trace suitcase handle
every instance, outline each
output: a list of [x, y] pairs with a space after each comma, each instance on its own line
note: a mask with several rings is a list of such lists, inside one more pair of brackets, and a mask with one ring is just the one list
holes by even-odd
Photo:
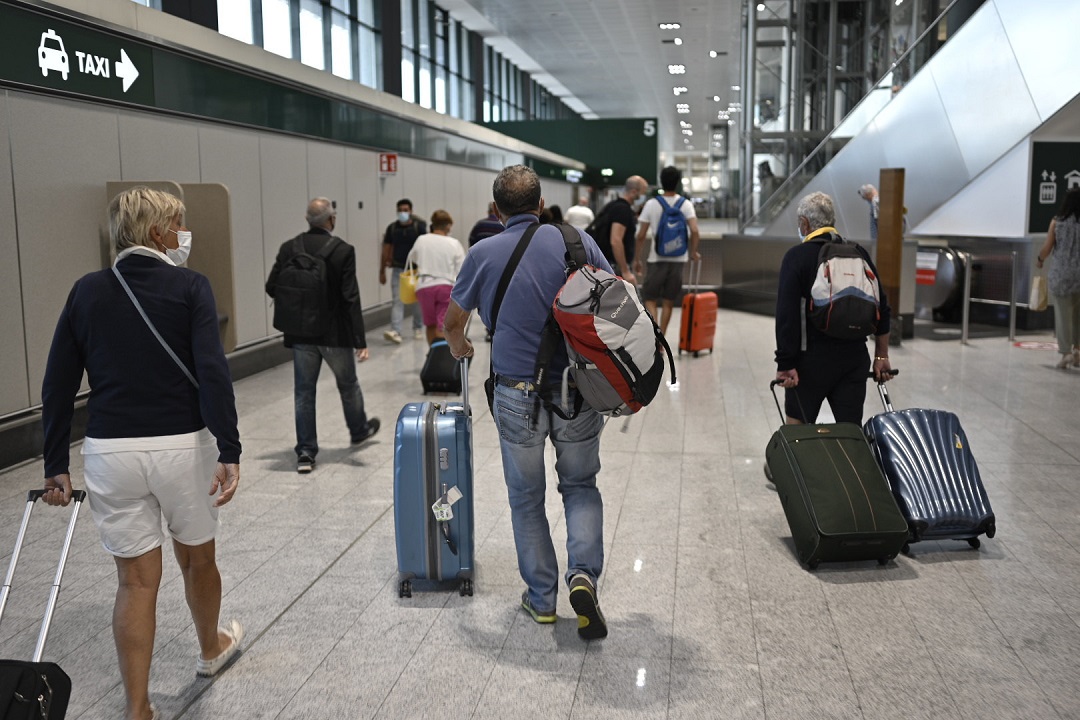
[[[39, 633], [32, 660], [39, 663], [42, 659], [45, 644], [58, 598], [62, 579], [75, 529], [80, 507], [86, 496], [86, 492], [82, 490], [72, 491], [72, 498], [75, 502], [68, 525], [66, 534], [55, 576]], [[2, 617], [10, 591], [14, 573], [25, 537], [26, 532], [34, 505], [47, 491], [43, 489], [36, 489], [28, 492], [27, 501], [22, 520], [3, 586], [0, 586], [0, 620]]]
[[463, 406], [467, 416], [471, 416], [471, 408], [468, 399], [468, 379], [469, 357], [463, 357], [460, 359], [461, 367], [462, 395]]
[[[688, 283], [686, 288], [688, 292], [699, 292], [701, 289], [700, 281], [703, 264], [703, 260], [690, 260], [688, 264]], [[695, 269], [696, 271], [696, 281], [695, 278]]]
[[[28, 492], [27, 503], [32, 503], [43, 497], [50, 490], [42, 489], [36, 489]], [[85, 499], [86, 492], [82, 490], [72, 490], [72, 500], [79, 503], [83, 502]]]
[[[772, 394], [779, 414], [781, 419], [781, 425], [786, 424], [786, 417], [784, 412], [779, 403], [778, 398], [775, 392], [775, 386], [782, 385], [782, 381], [774, 379], [770, 383], [770, 390]], [[797, 392], [794, 393], [800, 409], [804, 418], [807, 416]]]
[[[880, 381], [877, 385], [878, 392], [886, 412], [893, 412], [894, 408], [885, 385], [886, 384]], [[887, 374], [893, 377], [899, 374], [899, 369], [893, 368]], [[868, 373], [868, 379], [874, 379], [874, 373]]]

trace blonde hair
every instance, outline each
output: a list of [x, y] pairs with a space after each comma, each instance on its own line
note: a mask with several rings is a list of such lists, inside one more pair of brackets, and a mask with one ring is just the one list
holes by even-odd
[[108, 207], [110, 238], [117, 252], [130, 247], [137, 246], [155, 247], [150, 237], [150, 228], [156, 228], [162, 236], [167, 230], [173, 219], [184, 214], [185, 210], [184, 204], [173, 195], [143, 186], [136, 186], [119, 194], [113, 198]]

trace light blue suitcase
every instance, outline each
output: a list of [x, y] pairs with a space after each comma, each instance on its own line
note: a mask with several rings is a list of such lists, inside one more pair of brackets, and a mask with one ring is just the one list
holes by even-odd
[[[413, 580], [458, 581], [461, 595], [473, 595], [474, 557], [472, 420], [468, 402], [467, 362], [462, 362], [462, 402], [419, 402], [405, 404], [399, 415], [395, 429], [394, 508], [398, 571], [399, 597], [411, 597]], [[462, 495], [449, 507], [453, 517], [446, 521], [438, 519], [432, 505], [449, 494], [452, 500], [454, 487]]]

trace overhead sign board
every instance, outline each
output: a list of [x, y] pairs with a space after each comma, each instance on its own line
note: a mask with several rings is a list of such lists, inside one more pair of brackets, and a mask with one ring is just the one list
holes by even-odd
[[1031, 177], [1029, 183], [1029, 214], [1028, 233], [1045, 233], [1048, 229], [1050, 221], [1058, 214], [1067, 191], [1080, 188], [1080, 142], [1033, 142]]
[[151, 48], [133, 40], [90, 29], [49, 16], [7, 5], [0, 5], [0, 76], [17, 83], [67, 92], [146, 105], [154, 105], [152, 55]]

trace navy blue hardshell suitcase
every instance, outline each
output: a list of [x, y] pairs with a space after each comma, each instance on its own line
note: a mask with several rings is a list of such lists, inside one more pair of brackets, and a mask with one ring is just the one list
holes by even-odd
[[458, 581], [461, 595], [473, 595], [474, 553], [472, 421], [467, 398], [467, 364], [462, 364], [462, 402], [419, 402], [405, 404], [399, 415], [395, 431], [394, 498], [395, 527], [399, 577], [399, 597], [411, 597], [413, 580]]
[[864, 431], [909, 525], [909, 542], [936, 539], [966, 540], [974, 549], [980, 546], [979, 535], [994, 537], [996, 529], [995, 518], [966, 436], [956, 415], [948, 411], [923, 409], [894, 410], [884, 383], [877, 386], [886, 412], [873, 417], [864, 424]]

